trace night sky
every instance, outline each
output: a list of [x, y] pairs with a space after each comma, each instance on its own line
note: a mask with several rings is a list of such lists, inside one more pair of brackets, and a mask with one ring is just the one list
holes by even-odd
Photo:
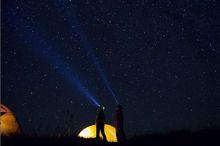
[[112, 125], [116, 104], [114, 97], [124, 106], [125, 128], [127, 135], [132, 135], [156, 132], [165, 132], [182, 129], [193, 130], [220, 126], [220, 19], [220, 3], [216, 0], [177, 0], [173, 1], [167, 0], [129, 0], [99, 0], [95, 1], [83, 0], [2, 0], [1, 51], [1, 69], [2, 91], [1, 96], [2, 103], [8, 106], [15, 114], [26, 134], [53, 135], [70, 130], [74, 135], [85, 127], [94, 123], [98, 104], [104, 104], [106, 108], [106, 121]]

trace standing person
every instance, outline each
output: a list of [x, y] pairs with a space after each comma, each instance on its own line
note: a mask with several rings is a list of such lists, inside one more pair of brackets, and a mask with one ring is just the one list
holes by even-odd
[[100, 137], [99, 136], [100, 130], [102, 135], [103, 136], [103, 140], [106, 141], [107, 141], [106, 136], [104, 130], [105, 118], [104, 111], [104, 107], [105, 106], [101, 105], [98, 110], [98, 111], [96, 119], [96, 138], [99, 139]]
[[124, 122], [123, 111], [123, 107], [121, 105], [117, 105], [116, 110], [115, 116], [115, 120], [116, 134], [117, 140], [120, 144], [120, 142], [125, 142], [126, 139], [124, 129]]

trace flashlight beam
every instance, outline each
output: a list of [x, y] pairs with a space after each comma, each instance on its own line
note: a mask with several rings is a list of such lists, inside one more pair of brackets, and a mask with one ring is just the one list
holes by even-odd
[[[100, 105], [95, 98], [88, 90], [80, 81], [74, 72], [67, 63], [64, 62], [56, 53], [53, 47], [47, 44], [51, 44], [52, 43], [48, 43], [49, 41], [46, 42], [44, 39], [42, 39], [41, 35], [36, 32], [33, 32], [33, 27], [32, 27], [24, 22], [23, 23], [19, 22], [22, 20], [16, 20], [17, 16], [14, 16], [12, 21], [11, 24], [13, 24], [12, 28], [13, 27], [15, 31], [18, 36], [22, 35], [26, 36], [27, 39], [23, 40], [27, 42], [28, 46], [28, 47], [32, 49], [32, 51], [36, 54], [44, 61], [49, 64], [53, 66], [56, 72], [62, 75], [71, 85], [71, 86], [75, 87], [88, 99], [96, 106], [100, 106]], [[14, 28], [15, 26], [19, 26], [19, 29]]]
[[119, 103], [117, 99], [116, 95], [111, 87], [109, 82], [106, 77], [102, 68], [98, 60], [95, 56], [93, 52], [92, 53], [91, 45], [88, 40], [86, 35], [85, 35], [81, 29], [80, 26], [77, 21], [77, 20], [71, 12], [66, 9], [65, 9], [68, 4], [66, 1], [60, 0], [56, 0], [59, 2], [57, 3], [56, 3], [58, 7], [59, 8], [61, 4], [61, 10], [63, 10], [65, 14], [66, 14], [69, 19], [68, 20], [71, 26], [79, 26], [79, 27], [74, 27], [74, 32], [80, 36], [82, 42], [83, 48], [87, 51], [88, 55], [89, 56], [90, 56], [92, 60], [95, 65], [96, 68], [104, 83], [104, 84], [110, 92], [112, 96], [117, 104]]

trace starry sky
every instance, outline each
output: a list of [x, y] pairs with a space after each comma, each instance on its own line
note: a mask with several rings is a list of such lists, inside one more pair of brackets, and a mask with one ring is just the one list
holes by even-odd
[[220, 3], [216, 0], [134, 0], [130, 1], [124, 0], [100, 0], [94, 1], [82, 0], [2, 0], [1, 51], [1, 76], [2, 88], [1, 97], [2, 103], [8, 106], [15, 114], [26, 134], [53, 135], [70, 130], [74, 135], [85, 127], [94, 123], [98, 104], [104, 104], [106, 108], [106, 122], [112, 124], [116, 105], [116, 100], [124, 106], [125, 128], [127, 135], [132, 135], [156, 132], [165, 132], [182, 129], [191, 130], [220, 126], [220, 46]]

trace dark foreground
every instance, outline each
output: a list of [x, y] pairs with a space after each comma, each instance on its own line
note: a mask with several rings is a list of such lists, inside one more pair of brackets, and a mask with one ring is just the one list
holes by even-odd
[[4, 146], [58, 146], [100, 146], [104, 145], [109, 146], [123, 145], [136, 146], [142, 146], [140, 145], [147, 146], [220, 146], [220, 129], [216, 130], [204, 130], [192, 133], [191, 132], [183, 131], [175, 132], [167, 134], [153, 134], [147, 135], [135, 136], [132, 138], [127, 140], [127, 142], [122, 144], [116, 143], [106, 143], [92, 139], [84, 139], [76, 137], [42, 137], [22, 136], [6, 137], [2, 137], [1, 141], [1, 145]]

